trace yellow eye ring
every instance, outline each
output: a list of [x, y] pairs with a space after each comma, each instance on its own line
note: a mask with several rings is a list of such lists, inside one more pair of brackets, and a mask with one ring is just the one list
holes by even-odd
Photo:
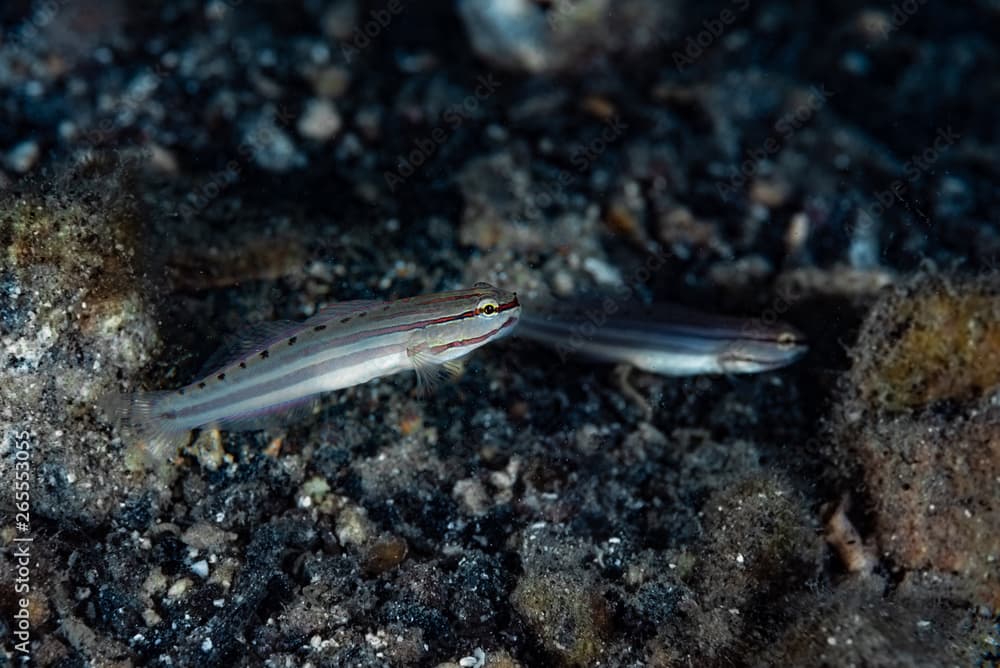
[[493, 316], [499, 313], [499, 305], [494, 301], [490, 300], [483, 303], [477, 309], [479, 314], [486, 316]]

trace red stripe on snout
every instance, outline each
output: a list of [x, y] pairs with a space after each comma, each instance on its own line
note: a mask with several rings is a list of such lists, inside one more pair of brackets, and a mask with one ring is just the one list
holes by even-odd
[[507, 327], [511, 326], [518, 320], [515, 318], [511, 318], [498, 327], [484, 334], [478, 336], [430, 347], [430, 353], [436, 354], [452, 348], [479, 344], [491, 338]]

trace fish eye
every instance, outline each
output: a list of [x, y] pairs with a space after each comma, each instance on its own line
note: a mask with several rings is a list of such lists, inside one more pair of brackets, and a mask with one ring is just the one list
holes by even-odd
[[782, 348], [790, 348], [795, 345], [796, 341], [796, 337], [793, 333], [789, 332], [783, 332], [777, 336], [777, 344]]
[[499, 305], [494, 300], [485, 300], [479, 304], [478, 310], [480, 314], [487, 316], [495, 316], [499, 311]]

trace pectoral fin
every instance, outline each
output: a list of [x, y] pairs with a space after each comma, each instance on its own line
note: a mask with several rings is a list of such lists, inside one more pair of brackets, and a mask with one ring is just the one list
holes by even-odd
[[421, 342], [416, 342], [415, 344], [407, 348], [407, 353], [417, 375], [419, 391], [425, 395], [432, 393], [444, 382], [455, 380], [462, 374], [464, 367], [460, 360], [450, 360], [442, 362], [429, 352], [429, 347]]

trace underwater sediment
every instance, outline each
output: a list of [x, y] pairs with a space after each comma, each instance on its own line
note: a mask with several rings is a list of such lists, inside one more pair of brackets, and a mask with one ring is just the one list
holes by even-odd
[[[118, 2], [13, 3], [0, 10], [0, 450], [0, 635], [4, 660], [49, 665], [577, 666], [690, 665], [990, 665], [997, 660], [1000, 556], [1000, 200], [997, 195], [995, 8], [985, 1], [960, 7], [651, 2], [375, 2], [339, 0], [274, 6], [235, 2], [169, 2], [146, 8]], [[786, 321], [805, 333], [810, 351], [792, 366], [761, 374], [672, 377], [596, 363], [511, 337], [470, 354], [461, 375], [426, 396], [408, 373], [328, 393], [309, 415], [259, 431], [200, 430], [161, 467], [145, 469], [130, 435], [105, 421], [96, 405], [106, 392], [183, 388], [230, 335], [269, 321], [304, 321], [335, 301], [412, 298], [482, 282], [517, 292], [523, 303], [568, 303], [591, 294], [644, 303], [669, 302], [767, 325]]]

